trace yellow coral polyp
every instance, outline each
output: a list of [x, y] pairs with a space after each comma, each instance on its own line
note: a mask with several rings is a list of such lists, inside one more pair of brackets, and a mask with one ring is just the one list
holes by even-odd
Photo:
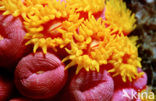
[[113, 66], [115, 67], [108, 71], [110, 72], [114, 72], [114, 76], [121, 75], [122, 78], [125, 83], [127, 79], [131, 82], [133, 78], [134, 80], [136, 77], [140, 77], [143, 73], [144, 72], [138, 73], [138, 72], [137, 68], [141, 68], [141, 62], [140, 64], [141, 58], [138, 57], [137, 47], [135, 46], [136, 42], [134, 41], [136, 41], [136, 37], [132, 37], [131, 40], [126, 37], [125, 37], [122, 35], [121, 37], [117, 37], [115, 40], [115, 41], [116, 42], [111, 45], [115, 47], [115, 51], [114, 49], [113, 54], [111, 57], [111, 60], [109, 60], [109, 63], [113, 64]]
[[[41, 33], [42, 30], [44, 30], [43, 27], [42, 27], [38, 29], [37, 28], [35, 29], [29, 29], [30, 31], [30, 33], [27, 33], [25, 37], [25, 39], [26, 39], [30, 40], [26, 43], [26, 45], [33, 44], [34, 44], [33, 52], [35, 53], [38, 48], [42, 48], [42, 49], [45, 54], [47, 53], [47, 49], [50, 48], [51, 48], [56, 51], [56, 47], [59, 46], [61, 48], [62, 48], [69, 43], [70, 43], [73, 38], [73, 34], [72, 31], [77, 29], [76, 28], [80, 25], [80, 23], [84, 20], [82, 19], [79, 20], [79, 15], [74, 15], [74, 14], [69, 16], [68, 20], [62, 22], [56, 21], [54, 21], [47, 31], [46, 33]], [[57, 34], [58, 34], [62, 35], [59, 37], [55, 37], [53, 36], [57, 36]], [[49, 33], [49, 35], [47, 38], [46, 34]]]
[[95, 13], [101, 11], [103, 11], [105, 6], [105, 0], [67, 0], [67, 5], [71, 8], [77, 9], [75, 10], [77, 11], [81, 11]]
[[66, 69], [75, 65], [77, 65], [77, 68], [76, 73], [77, 73], [83, 68], [88, 71], [90, 70], [93, 71], [99, 71], [100, 69], [100, 65], [105, 64], [107, 64], [107, 60], [112, 53], [112, 51], [110, 47], [105, 45], [108, 45], [106, 44], [112, 41], [109, 41], [114, 39], [114, 36], [111, 36], [110, 31], [109, 29], [105, 28], [105, 24], [102, 18], [101, 18], [97, 20], [92, 16], [89, 16], [89, 19], [84, 21], [80, 26], [78, 29], [78, 32], [74, 31], [73, 34], [74, 32], [73, 36], [75, 40], [71, 43], [71, 49], [66, 49], [66, 50], [69, 54], [70, 55], [63, 59], [63, 62], [69, 60], [71, 60], [71, 64], [70, 62], [66, 67]]
[[[22, 16], [24, 20], [25, 28], [30, 32], [34, 32], [32, 33], [38, 32], [43, 30], [42, 25], [43, 24], [47, 22], [56, 19], [54, 18], [59, 18], [63, 17], [61, 18], [67, 17], [68, 10], [66, 9], [65, 4], [64, 2], [60, 2], [53, 0], [47, 0], [47, 5], [45, 2], [46, 5], [43, 5], [44, 3], [42, 4], [41, 2], [41, 5], [39, 1], [39, 3], [32, 3], [34, 4], [27, 7], [27, 12], [23, 13]], [[37, 29], [39, 30], [36, 30]]]
[[[74, 11], [71, 9], [67, 8], [64, 2], [62, 2], [54, 0], [49, 0], [45, 1], [41, 0], [35, 1], [37, 0], [28, 0], [26, 1], [25, 1], [28, 6], [27, 8], [27, 12], [23, 13], [22, 16], [24, 20], [24, 24], [27, 31], [27, 33], [25, 37], [25, 39], [30, 40], [25, 45], [34, 44], [34, 51], [35, 53], [38, 48], [42, 48], [43, 52], [46, 53], [47, 53], [47, 48], [51, 48], [55, 50], [56, 50], [56, 47], [59, 46], [62, 48], [67, 44], [70, 42], [72, 34], [68, 31], [66, 31], [67, 27], [66, 22], [71, 23], [69, 28], [73, 29], [74, 28], [76, 27], [74, 23], [71, 22], [74, 21], [80, 22], [74, 19], [76, 18], [72, 18], [78, 16], [77, 18], [79, 18], [79, 15], [75, 15], [74, 17]], [[50, 24], [50, 26], [47, 30], [45, 27], [46, 27], [46, 24]], [[63, 21], [64, 18], [69, 19], [69, 21]], [[58, 35], [56, 34], [60, 34], [60, 36], [58, 37], [54, 37]], [[57, 21], [55, 20], [56, 18], [57, 20]], [[70, 20], [73, 19], [75, 20]], [[34, 41], [35, 38], [35, 43]], [[71, 28], [72, 26], [73, 28]], [[66, 30], [63, 30], [64, 29]]]
[[63, 63], [64, 62], [67, 60], [72, 60], [65, 68], [65, 69], [69, 69], [68, 68], [73, 66], [76, 65], [77, 65], [77, 68], [76, 73], [77, 75], [82, 68], [83, 68], [87, 71], [91, 70], [94, 71], [95, 71], [95, 70], [99, 72], [99, 63], [97, 63], [97, 61], [92, 59], [87, 55], [82, 55], [83, 53], [83, 51], [76, 48], [78, 47], [75, 47], [72, 45], [73, 46], [72, 49], [73, 50], [68, 50], [66, 49], [68, 53], [72, 54], [73, 55], [67, 56], [67, 57], [63, 59]]
[[135, 29], [136, 25], [135, 26], [136, 18], [135, 20], [135, 15], [134, 13], [133, 15], [129, 9], [128, 10], [125, 3], [121, 0], [107, 0], [106, 3], [105, 10], [105, 14], [106, 22], [109, 26], [110, 29], [112, 29], [112, 33], [116, 32], [120, 33], [119, 34], [123, 32], [127, 35], [128, 34]]

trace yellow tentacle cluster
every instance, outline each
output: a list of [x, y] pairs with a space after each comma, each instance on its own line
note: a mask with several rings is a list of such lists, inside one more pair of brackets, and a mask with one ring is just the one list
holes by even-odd
[[66, 50], [70, 55], [65, 58], [64, 58], [63, 62], [69, 59], [70, 60], [72, 60], [72, 62], [66, 66], [66, 69], [72, 66], [78, 64], [77, 69], [76, 73], [77, 73], [83, 68], [84, 68], [88, 71], [90, 70], [99, 71], [99, 66], [103, 64], [107, 64], [107, 60], [111, 54], [111, 49], [108, 48], [110, 47], [105, 47], [107, 43], [111, 42], [108, 40], [113, 40], [114, 36], [111, 36], [109, 31], [106, 27], [105, 29], [105, 24], [101, 18], [100, 17], [97, 21], [93, 16], [90, 16], [89, 19], [84, 21], [80, 26], [78, 31], [77, 32], [75, 31], [73, 32], [75, 40], [71, 43], [71, 49], [66, 49]]
[[82, 11], [86, 12], [95, 13], [100, 11], [104, 11], [103, 10], [105, 6], [104, 7], [105, 3], [105, 0], [67, 0], [67, 5], [68, 5], [72, 8], [76, 9], [76, 11]]
[[132, 37], [131, 40], [127, 37], [123, 36], [119, 36], [121, 37], [116, 37], [114, 41], [113, 46], [115, 47], [113, 53], [112, 57], [111, 55], [111, 60], [109, 60], [109, 63], [113, 64], [114, 68], [108, 71], [111, 72], [115, 72], [115, 74], [113, 76], [121, 75], [124, 82], [126, 82], [127, 77], [128, 78], [130, 82], [131, 81], [137, 77], [141, 76], [144, 73], [138, 73], [137, 67], [140, 67], [141, 69], [141, 62], [140, 64], [141, 58], [138, 57], [137, 47], [135, 45], [136, 41], [136, 37]]
[[97, 21], [92, 15], [88, 20], [84, 21], [80, 26], [78, 32], [74, 32], [74, 37], [76, 42], [72, 42], [71, 45], [71, 49], [66, 49], [66, 50], [70, 55], [65, 58], [64, 58], [63, 62], [68, 60], [72, 60], [71, 63], [66, 66], [66, 69], [73, 66], [73, 65], [77, 65], [77, 69], [76, 73], [78, 73], [83, 67], [87, 71], [91, 70], [94, 71], [99, 71], [101, 65], [109, 63], [113, 64], [114, 68], [108, 71], [111, 72], [115, 72], [114, 76], [121, 75], [124, 82], [126, 82], [127, 78], [130, 82], [131, 81], [137, 77], [141, 76], [144, 73], [138, 73], [137, 67], [141, 67], [140, 61], [142, 60], [138, 57], [137, 47], [135, 46], [136, 44], [137, 37], [132, 37], [131, 40], [128, 37], [123, 35], [124, 34], [118, 35], [112, 35], [110, 29], [105, 27], [105, 25], [104, 20], [100, 19], [100, 17]]
[[125, 3], [121, 0], [107, 0], [106, 2], [105, 13], [106, 23], [108, 24], [109, 28], [113, 30], [112, 33], [113, 31], [113, 33], [118, 31], [119, 33], [119, 34], [124, 32], [125, 35], [126, 33], [126, 35], [130, 33], [131, 31], [135, 29], [136, 25], [135, 24], [136, 20], [135, 18], [135, 14], [132, 14], [130, 10], [128, 9], [127, 8]]
[[23, 12], [26, 10], [26, 9], [22, 1], [23, 0], [0, 0], [0, 10], [5, 12], [3, 12], [3, 15], [7, 15], [11, 14], [16, 17], [17, 16], [18, 16]]
[[[129, 33], [135, 28], [135, 21], [134, 14], [131, 14], [131, 11], [127, 9], [125, 3], [122, 2], [122, 0], [107, 0], [105, 4], [105, 0], [67, 0], [63, 1], [53, 0], [0, 0], [0, 9], [3, 13], [5, 15], [11, 14], [16, 17], [19, 16], [22, 18], [24, 26], [27, 32], [25, 38], [27, 41], [25, 45], [34, 44], [33, 50], [35, 54], [38, 48], [41, 48], [46, 55], [48, 48], [52, 48], [53, 50], [57, 50], [57, 47], [64, 48], [69, 55], [62, 60], [64, 62], [70, 60], [71, 62], [67, 65], [65, 69], [67, 69], [75, 65], [77, 65], [76, 75], [83, 67], [87, 71], [95, 71], [99, 72], [102, 65], [112, 64], [113, 66], [109, 71], [115, 76], [120, 75], [125, 83], [127, 80], [131, 81], [139, 76], [140, 76], [144, 73], [138, 73], [137, 68], [141, 66], [140, 62], [141, 60], [138, 56], [138, 49], [136, 43], [137, 37], [130, 38], [126, 36]], [[100, 12], [104, 12], [105, 20], [101, 17], [95, 18], [94, 14]], [[83, 17], [82, 12], [87, 12], [89, 17]], [[66, 48], [67, 44], [71, 47]]]
[[[5, 11], [3, 14], [6, 15], [11, 14], [16, 17], [17, 16], [22, 16], [24, 25], [26, 30], [27, 30], [27, 35], [26, 33], [25, 39], [30, 40], [25, 45], [34, 44], [34, 53], [40, 46], [45, 54], [46, 52], [47, 54], [47, 47], [51, 47], [51, 48], [55, 49], [56, 46], [61, 45], [67, 43], [61, 38], [60, 37], [56, 38], [47, 37], [47, 34], [53, 34], [56, 32], [57, 28], [60, 28], [62, 22], [60, 21], [54, 21], [54, 19], [65, 18], [69, 17], [69, 13], [71, 16], [74, 12], [75, 11], [70, 8], [66, 7], [65, 2], [58, 1], [54, 0], [14, 0], [4, 0], [0, 1], [0, 10]], [[45, 29], [46, 24], [50, 22], [51, 24], [52, 25], [48, 28], [50, 29], [51, 28], [55, 29], [51, 31], [49, 30], [48, 29], [46, 33], [43, 32]]]

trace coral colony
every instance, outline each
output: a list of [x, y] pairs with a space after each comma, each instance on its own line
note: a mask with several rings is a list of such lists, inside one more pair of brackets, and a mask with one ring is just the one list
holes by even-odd
[[[138, 55], [138, 47], [136, 44], [138, 37], [134, 36], [130, 37], [127, 36], [136, 28], [136, 23], [135, 15], [127, 8], [125, 3], [121, 0], [51, 0], [0, 0], [0, 8], [1, 16], [6, 17], [11, 16], [15, 19], [20, 19], [22, 28], [25, 33], [24, 40], [25, 44], [23, 46], [27, 47], [31, 45], [33, 46], [32, 53], [22, 58], [17, 65], [15, 72], [15, 83], [17, 88], [22, 95], [31, 99], [40, 99], [51, 98], [58, 94], [58, 93], [63, 87], [66, 84], [64, 91], [70, 94], [62, 94], [63, 98], [72, 101], [110, 101], [108, 100], [117, 101], [117, 100], [128, 101], [134, 99], [138, 101], [150, 100], [154, 100], [153, 93], [148, 93], [146, 97], [136, 97], [137, 93], [142, 96], [140, 92], [145, 92], [148, 87], [146, 86], [147, 80], [147, 76], [141, 69], [141, 59]], [[76, 73], [68, 76], [73, 79], [67, 81], [67, 72], [70, 69]], [[61, 52], [58, 50], [65, 50], [61, 51], [64, 55], [61, 61], [55, 53]], [[0, 35], [0, 43], [5, 39], [4, 35]], [[136, 92], [134, 98], [130, 91]], [[4, 20], [0, 18], [2, 26], [3, 25], [2, 20]]]

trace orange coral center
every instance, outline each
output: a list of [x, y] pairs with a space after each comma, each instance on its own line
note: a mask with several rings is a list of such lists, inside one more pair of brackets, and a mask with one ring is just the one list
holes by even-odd
[[95, 40], [90, 44], [90, 48], [93, 49], [97, 49], [99, 45], [99, 42]]
[[125, 54], [123, 57], [123, 63], [127, 64], [128, 60], [130, 57], [130, 55], [129, 54]]
[[61, 27], [62, 25], [62, 23], [58, 22], [54, 24], [49, 28], [49, 31], [53, 33], [53, 31], [54, 33], [56, 29]]
[[40, 74], [44, 73], [44, 71], [43, 71], [39, 71], [35, 73]]
[[49, 37], [54, 38], [62, 36], [61, 35], [57, 30], [58, 28], [62, 28], [62, 24], [61, 21], [52, 21], [54, 22], [49, 22], [43, 25], [44, 26], [44, 30], [42, 32], [47, 39]]
[[62, 27], [62, 23], [60, 22], [55, 22], [49, 27], [48, 31], [52, 36], [56, 36], [60, 33], [57, 31], [57, 29]]
[[1, 34], [0, 36], [0, 40], [3, 40], [4, 38]]

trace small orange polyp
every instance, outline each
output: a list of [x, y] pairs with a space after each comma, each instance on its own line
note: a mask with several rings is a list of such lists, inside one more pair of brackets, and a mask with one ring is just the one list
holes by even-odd
[[35, 73], [40, 74], [44, 73], [44, 71], [43, 71], [39, 71]]
[[0, 36], [0, 40], [3, 40], [4, 38], [1, 34]]

